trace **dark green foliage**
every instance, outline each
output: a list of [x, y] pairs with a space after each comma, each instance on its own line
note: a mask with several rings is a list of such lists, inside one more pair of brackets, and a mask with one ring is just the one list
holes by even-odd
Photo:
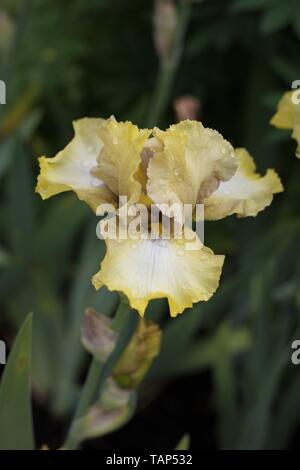
[[[233, 217], [206, 225], [206, 244], [216, 251], [227, 255], [220, 289], [210, 302], [200, 304], [173, 321], [167, 320], [165, 303], [161, 301], [151, 304], [147, 313], [160, 321], [164, 327], [162, 351], [146, 380], [157, 383], [204, 370], [211, 370], [214, 385], [213, 400], [217, 416], [219, 448], [251, 449], [288, 448], [300, 427], [300, 372], [290, 361], [292, 339], [300, 339], [300, 228], [299, 189], [300, 163], [295, 156], [296, 145], [289, 133], [271, 128], [269, 121], [283, 92], [300, 76], [300, 6], [298, 0], [204, 0], [194, 4], [182, 59], [167, 106], [157, 125], [166, 126], [175, 120], [173, 99], [184, 94], [194, 95], [201, 101], [201, 119], [206, 125], [217, 129], [236, 146], [246, 146], [255, 158], [260, 172], [274, 166], [282, 177], [285, 192], [276, 197], [274, 204], [255, 219], [238, 220]], [[15, 334], [29, 311], [34, 311], [33, 344], [33, 382], [36, 401], [45, 404], [47, 398], [53, 416], [66, 414], [76, 401], [84, 354], [79, 339], [79, 325], [85, 306], [92, 306], [109, 316], [114, 312], [117, 296], [104, 290], [96, 294], [90, 282], [91, 275], [98, 271], [105, 247], [95, 236], [95, 217], [73, 194], [62, 195], [42, 203], [34, 192], [35, 180], [38, 172], [37, 157], [43, 154], [54, 155], [72, 136], [71, 120], [86, 115], [107, 117], [111, 114], [143, 124], [149, 111], [159, 65], [152, 42], [153, 1], [147, 0], [69, 0], [3, 0], [0, 9], [9, 12], [15, 24], [16, 38], [7, 50], [2, 51], [0, 75], [8, 83], [8, 105], [0, 107], [0, 325], [9, 325]], [[192, 435], [192, 446], [198, 447], [197, 436]]]

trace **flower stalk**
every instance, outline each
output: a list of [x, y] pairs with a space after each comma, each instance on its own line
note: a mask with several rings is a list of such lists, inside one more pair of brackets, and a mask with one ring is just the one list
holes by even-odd
[[188, 27], [191, 11], [191, 5], [181, 0], [179, 11], [177, 25], [169, 58], [160, 62], [160, 68], [153, 97], [151, 101], [152, 104], [146, 120], [146, 126], [150, 128], [158, 124], [160, 119], [163, 114], [170, 99], [172, 92], [173, 85], [183, 52], [186, 33]]
[[[100, 362], [96, 357], [93, 356], [85, 382], [83, 386], [77, 406], [72, 420], [64, 447], [70, 450], [77, 449], [79, 442], [73, 435], [73, 431], [76, 421], [85, 414], [99, 390], [101, 384], [104, 382], [101, 376], [105, 369], [104, 364]], [[112, 323], [112, 329], [117, 333], [122, 330], [127, 320], [130, 307], [121, 300]], [[126, 344], [122, 346], [125, 350]]]

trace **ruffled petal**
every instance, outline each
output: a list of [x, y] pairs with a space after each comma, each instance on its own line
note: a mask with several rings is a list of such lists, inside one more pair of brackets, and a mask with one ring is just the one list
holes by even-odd
[[237, 168], [237, 164], [231, 144], [224, 139], [218, 132], [204, 127], [199, 121], [183, 121], [178, 124], [172, 126], [166, 131], [154, 130], [154, 135], [163, 145], [163, 150], [155, 152], [149, 163], [147, 188], [149, 197], [158, 204], [196, 204], [215, 191], [221, 181], [226, 181], [233, 176]]
[[40, 169], [36, 190], [44, 200], [56, 194], [66, 191], [73, 190], [79, 198], [83, 200], [96, 211], [97, 206], [104, 202], [113, 202], [115, 198], [111, 192], [101, 180], [91, 174], [91, 170], [97, 163], [97, 159], [102, 147], [102, 143], [98, 133], [99, 128], [105, 123], [105, 120], [94, 118], [84, 118], [73, 123], [75, 135], [72, 141], [61, 151], [53, 158], [47, 158], [44, 156], [39, 159]]
[[212, 251], [204, 247], [197, 238], [197, 249], [189, 250], [182, 240], [155, 240], [145, 239], [134, 240], [128, 239], [123, 241], [106, 239], [107, 252], [99, 272], [94, 275], [92, 282], [96, 289], [106, 286], [111, 290], [121, 291], [127, 296], [132, 307], [136, 309], [143, 316], [148, 303], [152, 299], [167, 297], [172, 318], [176, 316], [187, 308], [192, 307], [194, 302], [207, 301], [214, 293], [218, 286], [224, 260], [224, 256], [214, 255]]
[[279, 128], [286, 129], [292, 129], [292, 137], [296, 140], [298, 145], [296, 153], [296, 157], [300, 158], [300, 103], [297, 104], [293, 102], [293, 94], [297, 92], [299, 96], [299, 91], [295, 91], [288, 92], [284, 94], [278, 105], [278, 108], [276, 113], [271, 120], [271, 124]]
[[141, 183], [137, 177], [141, 162], [141, 153], [145, 143], [152, 130], [140, 129], [130, 122], [118, 122], [112, 117], [106, 121], [104, 125], [99, 130], [99, 135], [103, 143], [103, 148], [99, 157], [97, 167], [93, 169], [93, 174], [105, 182], [111, 191], [120, 196], [127, 196], [129, 205], [139, 201], [141, 193]]
[[229, 181], [221, 183], [218, 189], [208, 198], [204, 199], [205, 215], [206, 220], [218, 220], [236, 213], [238, 217], [256, 216], [261, 211], [270, 205], [273, 199], [273, 195], [284, 190], [279, 177], [273, 169], [269, 169], [265, 176], [261, 177], [256, 171], [256, 166], [253, 159], [245, 149], [236, 149], [235, 153], [239, 163], [239, 167], [237, 172]]

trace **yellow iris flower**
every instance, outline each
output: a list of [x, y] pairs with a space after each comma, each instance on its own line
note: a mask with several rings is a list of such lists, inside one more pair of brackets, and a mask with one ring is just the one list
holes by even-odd
[[296, 156], [300, 159], [300, 111], [299, 94], [299, 90], [295, 91], [286, 92], [281, 99], [278, 104], [278, 108], [276, 113], [272, 118], [271, 123], [276, 127], [283, 129], [292, 129], [292, 136], [297, 142], [298, 146], [296, 152]]
[[[40, 157], [40, 173], [36, 190], [44, 199], [63, 191], [72, 190], [95, 210], [101, 203], [113, 203], [117, 209], [118, 196], [127, 196], [128, 207], [141, 202], [145, 204], [191, 204], [194, 208], [198, 202], [204, 204], [206, 219], [217, 220], [233, 214], [239, 217], [255, 216], [272, 202], [273, 195], [284, 190], [275, 170], [269, 170], [263, 178], [257, 173], [252, 157], [243, 149], [236, 150], [216, 131], [206, 128], [198, 121], [183, 121], [165, 130], [141, 130], [130, 122], [118, 122], [113, 118], [106, 120], [85, 118], [74, 123], [75, 137], [55, 158]], [[216, 255], [201, 243], [196, 234], [190, 230], [196, 241], [196, 248], [189, 252], [183, 240], [173, 238], [165, 240], [144, 238], [120, 240], [105, 239], [107, 251], [99, 272], [94, 275], [92, 282], [97, 289], [105, 285], [108, 289], [124, 292], [133, 308], [143, 316], [150, 299], [166, 297], [169, 303], [171, 317], [175, 316], [199, 301], [206, 301], [212, 296], [218, 287], [224, 260], [224, 255]]]

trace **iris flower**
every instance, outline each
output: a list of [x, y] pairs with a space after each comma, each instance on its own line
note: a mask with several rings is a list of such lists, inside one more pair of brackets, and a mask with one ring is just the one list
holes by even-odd
[[[52, 158], [40, 157], [40, 173], [36, 190], [45, 199], [60, 192], [72, 190], [96, 212], [99, 205], [105, 203], [113, 204], [117, 209], [119, 196], [127, 196], [128, 208], [138, 203], [161, 205], [183, 204], [204, 204], [205, 219], [218, 220], [233, 214], [239, 217], [255, 216], [272, 202], [273, 195], [283, 190], [279, 177], [274, 170], [269, 170], [263, 178], [257, 173], [253, 159], [245, 149], [235, 149], [217, 131], [206, 128], [198, 121], [183, 121], [163, 131], [156, 128], [152, 130], [140, 129], [130, 122], [117, 122], [113, 117], [106, 120], [85, 118], [74, 123], [75, 136], [65, 149]], [[166, 240], [138, 238], [122, 240], [106, 239], [106, 253], [99, 272], [93, 276], [92, 282], [97, 289], [105, 285], [108, 289], [123, 292], [133, 307], [143, 316], [150, 299], [167, 297], [172, 318], [197, 302], [209, 300], [218, 287], [224, 260], [224, 255], [215, 255], [212, 250], [204, 246], [196, 234], [189, 229], [194, 238], [197, 249], [189, 250], [184, 239], [171, 238]]]
[[282, 129], [292, 129], [292, 136], [297, 142], [298, 146], [296, 152], [296, 156], [300, 159], [300, 103], [294, 100], [293, 95], [299, 95], [299, 91], [295, 91], [286, 92], [280, 100], [276, 114], [272, 117], [271, 123], [275, 126]]

